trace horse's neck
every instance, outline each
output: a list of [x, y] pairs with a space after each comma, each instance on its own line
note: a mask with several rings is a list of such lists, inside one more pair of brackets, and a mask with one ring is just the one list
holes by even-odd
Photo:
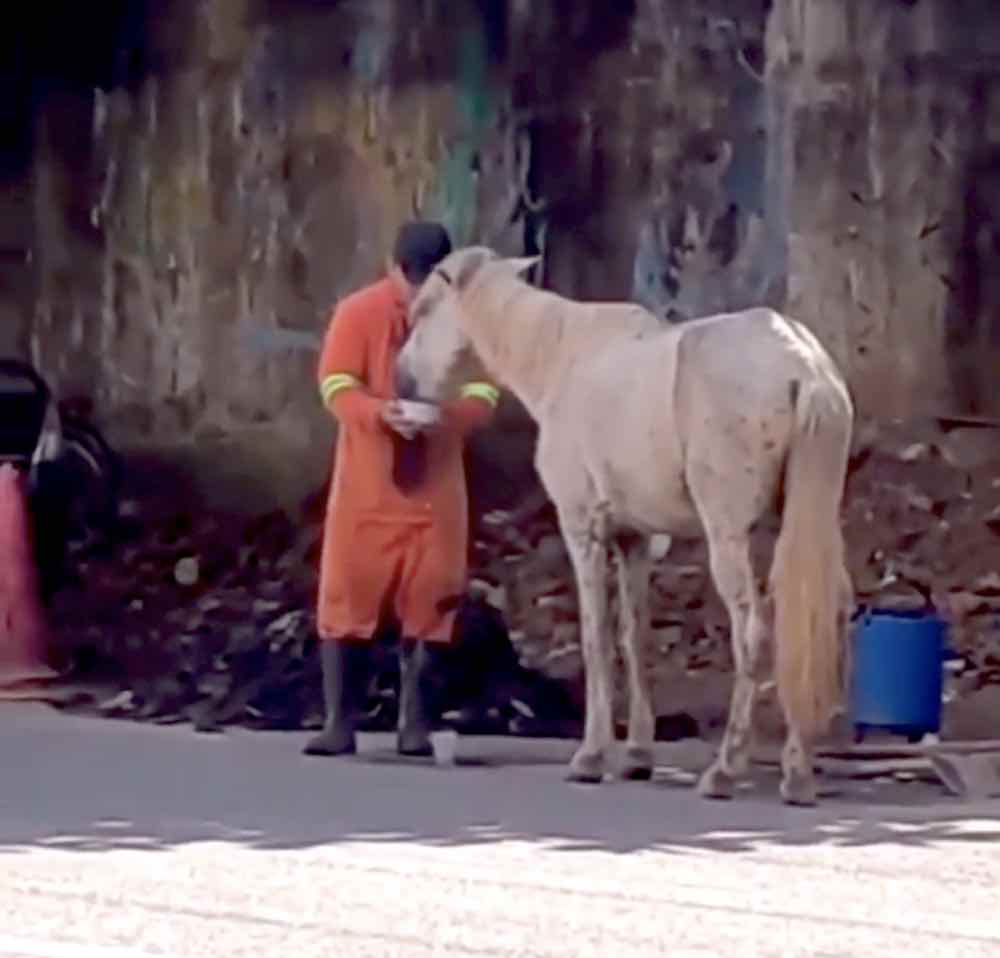
[[484, 282], [470, 292], [468, 315], [470, 337], [485, 364], [498, 381], [514, 392], [532, 415], [536, 417], [552, 387], [558, 382], [560, 369], [570, 363], [579, 351], [576, 341], [580, 328], [578, 313], [584, 306], [535, 288], [518, 279], [503, 277], [492, 282]]
[[514, 392], [535, 418], [581, 357], [591, 357], [616, 341], [636, 334], [663, 333], [663, 328], [651, 313], [631, 303], [580, 303], [534, 287], [518, 279], [507, 277], [486, 280], [470, 291], [467, 313], [468, 332], [481, 358], [498, 381]]

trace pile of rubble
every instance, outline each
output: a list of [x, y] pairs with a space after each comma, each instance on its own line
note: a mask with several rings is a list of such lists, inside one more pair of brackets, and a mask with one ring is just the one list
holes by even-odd
[[[511, 630], [511, 638], [524, 664], [549, 676], [567, 681], [577, 681], [583, 669], [576, 588], [569, 557], [559, 531], [554, 508], [539, 492], [514, 513], [497, 512], [484, 515], [474, 549], [472, 589], [477, 589], [506, 614]], [[700, 543], [684, 542], [663, 543], [653, 540], [653, 553], [656, 560], [651, 586], [651, 653], [647, 659], [655, 700], [664, 702], [658, 712], [672, 712], [669, 688], [685, 676], [707, 669], [731, 669], [727, 615], [712, 586], [704, 558], [704, 548]], [[617, 702], [624, 705], [624, 664], [617, 648]], [[614, 568], [610, 568], [608, 583], [611, 615], [618, 616]]]
[[[162, 721], [190, 720], [204, 727], [232, 721], [275, 727], [308, 727], [320, 721], [319, 678], [311, 646], [320, 530], [315, 517], [296, 523], [280, 513], [241, 525], [220, 518], [135, 520], [134, 537], [110, 556], [79, 558], [80, 585], [59, 595], [53, 616], [68, 645], [95, 649], [101, 657], [121, 665], [127, 689], [106, 706], [109, 711]], [[860, 604], [884, 607], [936, 607], [950, 618], [953, 645], [965, 658], [963, 686], [970, 690], [1000, 682], [1000, 431], [967, 427], [948, 430], [933, 422], [925, 426], [880, 425], [858, 428], [845, 505], [845, 527], [850, 566]], [[472, 587], [503, 611], [520, 658], [527, 667], [576, 686], [582, 673], [577, 602], [570, 564], [550, 502], [537, 490], [516, 512], [486, 514], [473, 544]], [[677, 541], [656, 561], [651, 592], [652, 646], [649, 665], [655, 700], [669, 712], [674, 691], [692, 678], [731, 670], [727, 617], [710, 581], [703, 545]]]
[[951, 629], [950, 644], [965, 658], [967, 686], [1000, 684], [1000, 489], [1000, 430], [993, 423], [934, 419], [919, 426], [912, 424], [865, 425], [858, 430], [845, 510], [846, 531], [850, 565], [859, 601], [870, 606], [905, 608], [933, 607], [946, 617]]
[[[863, 424], [857, 429], [845, 499], [844, 518], [849, 565], [860, 606], [898, 609], [937, 608], [952, 624], [951, 645], [965, 657], [965, 688], [1000, 683], [1000, 430], [984, 426], [949, 428], [948, 422], [933, 421], [922, 424]], [[476, 555], [480, 587], [507, 613], [514, 639], [526, 663], [554, 676], [572, 677], [581, 669], [576, 596], [569, 562], [550, 503], [537, 496], [517, 512], [486, 515]], [[731, 669], [727, 616], [708, 575], [706, 551], [701, 543], [673, 542], [666, 557], [656, 562], [651, 592], [653, 653], [649, 659], [654, 690], [705, 670]], [[754, 552], [766, 558], [777, 526], [761, 530]], [[766, 576], [766, 563], [757, 564], [760, 576]], [[614, 596], [612, 569], [608, 586]]]
[[211, 516], [195, 521], [182, 516], [132, 521], [129, 539], [111, 554], [77, 557], [77, 583], [59, 592], [51, 613], [61, 648], [71, 654], [84, 651], [88, 661], [114, 664], [124, 691], [102, 704], [103, 712], [165, 722], [189, 720], [204, 730], [233, 720], [273, 728], [315, 726], [321, 718], [317, 659], [308, 648], [315, 635], [314, 601], [319, 532], [315, 526], [297, 527], [279, 511], [247, 523]]

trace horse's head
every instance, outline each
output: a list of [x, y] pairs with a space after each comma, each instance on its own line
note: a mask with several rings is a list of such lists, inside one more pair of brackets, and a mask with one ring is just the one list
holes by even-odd
[[473, 344], [466, 319], [471, 303], [467, 303], [465, 295], [482, 278], [486, 267], [497, 268], [503, 273], [508, 266], [513, 277], [533, 264], [536, 260], [504, 259], [487, 247], [469, 247], [452, 252], [431, 273], [410, 305], [409, 316], [410, 334], [397, 360], [397, 384], [400, 397], [437, 402], [453, 392], [461, 383], [479, 380], [485, 377], [483, 363]]

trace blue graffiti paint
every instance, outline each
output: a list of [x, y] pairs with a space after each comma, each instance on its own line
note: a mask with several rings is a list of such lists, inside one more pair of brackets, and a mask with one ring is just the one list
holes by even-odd
[[350, 66], [353, 73], [362, 84], [373, 88], [385, 80], [395, 38], [390, 10], [387, 5], [395, 0], [355, 0], [346, 6], [357, 18], [357, 29], [351, 51]]
[[496, 118], [495, 96], [488, 70], [488, 44], [482, 25], [476, 24], [465, 28], [460, 37], [455, 99], [458, 131], [441, 163], [438, 172], [438, 188], [430, 203], [434, 214], [445, 224], [457, 246], [473, 241], [476, 218], [478, 185], [476, 171], [476, 156], [487, 141]]

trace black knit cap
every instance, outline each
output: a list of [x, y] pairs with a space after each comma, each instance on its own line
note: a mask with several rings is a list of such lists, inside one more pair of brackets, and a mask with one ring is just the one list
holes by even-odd
[[393, 254], [394, 261], [399, 265], [408, 282], [418, 286], [424, 281], [436, 265], [452, 251], [452, 245], [446, 229], [440, 223], [425, 221], [413, 221], [403, 225], [398, 233]]

